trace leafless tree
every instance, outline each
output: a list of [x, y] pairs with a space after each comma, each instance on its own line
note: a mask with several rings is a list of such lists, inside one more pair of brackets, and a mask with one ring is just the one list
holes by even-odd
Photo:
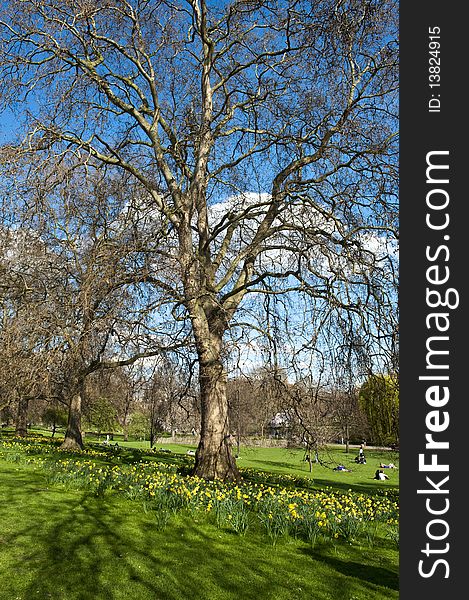
[[[70, 156], [89, 169], [102, 165], [127, 173], [159, 216], [155, 227], [160, 242], [149, 265], [152, 285], [173, 302], [173, 319], [186, 322], [195, 344], [201, 403], [201, 437], [196, 457], [195, 474], [208, 478], [238, 479], [239, 475], [231, 450], [226, 387], [226, 353], [230, 340], [253, 327], [252, 311], [260, 295], [285, 294], [306, 300], [306, 322], [313, 314], [313, 340], [319, 326], [315, 311], [338, 311], [379, 340], [389, 335], [387, 315], [393, 304], [391, 254], [385, 247], [392, 242], [396, 224], [397, 14], [396, 2], [371, 0], [271, 0], [218, 2], [206, 0], [102, 1], [12, 0], [0, 6], [0, 56], [1, 98], [27, 133], [23, 142], [12, 140], [8, 152], [39, 153], [44, 161], [57, 162]], [[151, 268], [164, 260], [171, 272], [152, 274]]]
[[23, 436], [27, 434], [28, 413], [30, 402], [47, 396], [49, 381], [49, 372], [47, 367], [55, 346], [54, 338], [57, 333], [51, 317], [58, 307], [47, 291], [53, 284], [54, 273], [53, 258], [43, 243], [32, 231], [20, 228], [10, 229], [3, 226], [0, 230], [0, 270], [1, 274], [0, 295], [0, 372], [1, 408], [14, 404], [16, 408], [16, 435]]
[[259, 436], [264, 439], [268, 433], [268, 426], [274, 416], [285, 408], [284, 396], [285, 384], [281, 374], [272, 372], [268, 368], [260, 366], [237, 377], [229, 378], [227, 387], [230, 413], [230, 421], [232, 425], [232, 432], [236, 432], [236, 437], [247, 442], [247, 436]]
[[[40, 311], [21, 296], [19, 305], [41, 337], [35, 341], [39, 348], [25, 350], [25, 367], [33, 373], [33, 365], [42, 357], [40, 376], [47, 379], [48, 389], [41, 392], [69, 407], [69, 420], [64, 442], [64, 447], [82, 447], [81, 420], [82, 405], [86, 390], [86, 378], [97, 371], [131, 364], [141, 358], [158, 354], [161, 348], [154, 326], [149, 320], [155, 321], [154, 309], [165, 300], [161, 298], [149, 308], [150, 298], [145, 289], [146, 270], [137, 257], [139, 240], [133, 235], [134, 221], [129, 217], [128, 194], [122, 194], [121, 181], [114, 181], [102, 175], [90, 177], [77, 170], [60, 168], [53, 173], [43, 169], [39, 178], [34, 170], [36, 162], [28, 162], [29, 176], [21, 195], [9, 194], [15, 217], [21, 217], [22, 231], [7, 229], [7, 234], [15, 240], [28, 236], [26, 261], [16, 252], [11, 258], [7, 270], [11, 281], [15, 276], [25, 282], [29, 278], [42, 293]], [[16, 318], [15, 333], [22, 347], [29, 334], [25, 323]], [[31, 239], [42, 249], [47, 264], [39, 273], [37, 253], [32, 254]], [[17, 383], [31, 380], [16, 373], [13, 378]], [[27, 400], [19, 404], [26, 415]], [[14, 291], [12, 282], [5, 287]], [[135, 289], [138, 285], [138, 299]]]

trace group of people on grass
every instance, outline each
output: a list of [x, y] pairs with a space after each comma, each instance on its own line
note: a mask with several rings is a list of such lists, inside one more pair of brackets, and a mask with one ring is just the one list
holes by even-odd
[[374, 479], [379, 480], [387, 480], [389, 479], [388, 474], [384, 473], [383, 469], [392, 469], [396, 468], [394, 464], [395, 463], [383, 464], [385, 463], [380, 463], [380, 468], [376, 470], [375, 474]]
[[[396, 467], [393, 462], [387, 464], [380, 462], [379, 469], [376, 470], [374, 477], [375, 480], [389, 480], [388, 474], [384, 473], [383, 469], [395, 469]], [[364, 444], [360, 444], [358, 456], [355, 457], [355, 462], [358, 464], [366, 464], [366, 460], [364, 452]], [[340, 464], [333, 469], [335, 471], [343, 471], [348, 472], [351, 470]]]

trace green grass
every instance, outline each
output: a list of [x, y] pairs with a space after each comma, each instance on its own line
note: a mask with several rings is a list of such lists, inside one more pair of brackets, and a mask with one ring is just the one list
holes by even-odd
[[[372, 491], [379, 488], [398, 490], [399, 484], [398, 470], [399, 464], [399, 452], [383, 449], [366, 448], [365, 452], [367, 460], [367, 465], [357, 465], [354, 460], [359, 448], [351, 446], [349, 452], [345, 452], [344, 446], [330, 445], [320, 451], [320, 458], [323, 464], [313, 463], [312, 473], [309, 472], [309, 465], [304, 460], [304, 451], [300, 449], [291, 449], [272, 447], [268, 448], [241, 446], [240, 451], [240, 458], [236, 461], [240, 467], [251, 468], [258, 470], [311, 478], [319, 486], [332, 486], [346, 489], [350, 487], [358, 491]], [[166, 443], [164, 438], [159, 438], [155, 445], [155, 449], [164, 448], [176, 454], [186, 454], [188, 450], [195, 450], [197, 445]], [[132, 441], [124, 442], [122, 436], [114, 435], [115, 439], [121, 448], [144, 450], [150, 450], [150, 441]], [[379, 482], [373, 479], [375, 472], [381, 462], [386, 463], [393, 462], [397, 468], [385, 470], [390, 480]], [[331, 469], [340, 463], [352, 472], [335, 472]], [[39, 429], [31, 431], [40, 435], [50, 436], [50, 431]], [[97, 436], [88, 436], [84, 442], [100, 443]], [[56, 434], [58, 438], [63, 437], [63, 432]], [[12, 431], [5, 434], [11, 435]]]
[[[313, 463], [312, 472], [309, 472], [309, 466], [304, 460], [304, 451], [300, 449], [240, 447], [240, 457], [237, 461], [238, 466], [267, 472], [297, 476], [312, 479], [317, 487], [325, 487], [329, 486], [339, 489], [369, 492], [373, 492], [379, 489], [399, 490], [399, 454], [388, 450], [366, 449], [367, 465], [356, 464], [354, 459], [358, 452], [354, 449], [346, 453], [342, 447], [332, 446], [320, 451], [320, 459], [325, 464]], [[188, 450], [195, 450], [196, 446], [159, 443], [155, 448], [164, 448], [176, 454], [186, 454]], [[397, 469], [385, 469], [390, 480], [382, 481], [373, 480], [375, 472], [381, 462], [388, 464], [392, 462], [396, 465]], [[119, 445], [124, 448], [149, 448], [149, 444], [141, 442], [123, 442]], [[350, 472], [337, 472], [332, 469], [339, 464], [343, 464]]]
[[[321, 464], [313, 462], [312, 473], [309, 472], [309, 466], [304, 459], [304, 451], [300, 449], [250, 447], [242, 446], [240, 450], [240, 457], [237, 461], [238, 467], [277, 474], [282, 474], [311, 479], [317, 488], [332, 487], [338, 489], [372, 493], [380, 489], [399, 490], [399, 453], [386, 449], [366, 448], [367, 465], [356, 464], [354, 460], [359, 448], [351, 447], [349, 453], [345, 452], [344, 446], [330, 445], [320, 451]], [[155, 450], [163, 449], [169, 450], [171, 454], [158, 454], [158, 460], [166, 462], [177, 461], [178, 457], [187, 455], [187, 450], [196, 450], [196, 445], [166, 443], [160, 439], [155, 446]], [[124, 441], [120, 439], [117, 442], [121, 450], [137, 450], [134, 460], [142, 458], [149, 459], [145, 452], [151, 449], [148, 441]], [[393, 462], [397, 468], [384, 470], [390, 480], [378, 481], [373, 477], [381, 462], [386, 463]], [[86, 446], [100, 447], [104, 441], [94, 436], [85, 438]], [[42, 429], [33, 429], [31, 433], [45, 437], [50, 437], [50, 431]], [[0, 434], [0, 439], [11, 439], [15, 432], [11, 430], [3, 430]], [[332, 469], [339, 464], [343, 464], [350, 472], [337, 472]], [[59, 443], [63, 438], [63, 432], [56, 434], [55, 440]]]
[[192, 518], [185, 511], [174, 515], [164, 532], [155, 528], [155, 514], [143, 510], [142, 505], [111, 494], [98, 498], [87, 493], [49, 484], [40, 468], [0, 460], [0, 600], [52, 599], [57, 600], [220, 600], [242, 599], [271, 600], [390, 600], [398, 598], [398, 555], [390, 540], [380, 539], [379, 549], [344, 543], [319, 543], [313, 550], [307, 543], [287, 537], [273, 547], [263, 534], [251, 530], [243, 537], [216, 527], [203, 516]]
[[[335, 446], [331, 445], [321, 450], [320, 457], [322, 464], [313, 463], [312, 472], [309, 472], [309, 465], [304, 460], [304, 451], [300, 449], [250, 447], [242, 446], [240, 450], [240, 457], [237, 461], [238, 467], [253, 469], [258, 471], [304, 477], [313, 481], [315, 486], [319, 488], [332, 487], [337, 489], [371, 493], [384, 489], [399, 491], [399, 452], [383, 449], [366, 448], [365, 453], [367, 460], [367, 465], [356, 464], [354, 460], [358, 452], [357, 448], [351, 447], [349, 453], [345, 452], [344, 446]], [[159, 455], [158, 459], [170, 463], [180, 455], [186, 455], [188, 450], [196, 450], [196, 445], [165, 443], [161, 437], [154, 447], [169, 450], [176, 456], [166, 455]], [[122, 450], [129, 449], [144, 451], [150, 449], [149, 441], [131, 441], [125, 442], [118, 438], [117, 442]], [[385, 469], [390, 480], [378, 481], [374, 479], [375, 472], [381, 462], [388, 464], [392, 462], [396, 465], [397, 469]], [[342, 464], [351, 472], [337, 472], [332, 469], [338, 464]], [[37, 429], [32, 432], [49, 437], [50, 431]], [[13, 431], [3, 431], [4, 440], [13, 436]], [[85, 439], [86, 443], [99, 444], [94, 437]], [[63, 438], [63, 434], [57, 434], [57, 440]], [[144, 453], [143, 458], [148, 459]]]

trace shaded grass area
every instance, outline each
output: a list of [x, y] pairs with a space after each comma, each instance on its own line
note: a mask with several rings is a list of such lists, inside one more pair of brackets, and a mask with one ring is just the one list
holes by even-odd
[[242, 538], [231, 532], [217, 528], [202, 516], [194, 518], [185, 513], [174, 515], [164, 532], [155, 528], [155, 513], [144, 511], [141, 504], [110, 495], [101, 498], [47, 484], [44, 474], [30, 466], [13, 464], [0, 460], [0, 600], [52, 599], [57, 600], [219, 600], [244, 599], [269, 600], [273, 598], [287, 600], [373, 600], [398, 598], [397, 551], [384, 539], [379, 550], [341, 543], [320, 543], [313, 548], [298, 540], [286, 537], [273, 548], [263, 536], [252, 531]]

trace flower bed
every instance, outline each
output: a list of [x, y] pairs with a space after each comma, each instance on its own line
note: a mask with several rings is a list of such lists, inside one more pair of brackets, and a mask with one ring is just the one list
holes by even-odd
[[145, 510], [155, 510], [156, 524], [160, 527], [166, 526], [171, 511], [187, 510], [214, 520], [219, 527], [228, 528], [242, 536], [249, 527], [261, 527], [274, 545], [279, 538], [288, 534], [301, 537], [313, 544], [320, 538], [353, 540], [360, 539], [371, 545], [383, 530], [398, 544], [398, 519], [399, 511], [396, 493], [385, 492], [372, 495], [350, 491], [342, 492], [330, 489], [314, 489], [311, 481], [297, 477], [256, 472], [248, 468], [245, 473], [247, 479], [238, 484], [219, 481], [208, 481], [186, 474], [190, 465], [190, 457], [178, 457], [179, 463], [170, 463], [158, 460], [158, 451], [153, 452], [156, 460], [141, 460], [142, 452], [132, 451], [133, 463], [126, 464], [114, 449], [91, 447], [82, 452], [62, 450], [46, 438], [29, 438], [25, 440], [13, 440], [0, 443], [0, 456], [6, 460], [29, 463], [45, 471], [48, 482], [86, 490], [94, 494], [117, 493], [142, 502]]

